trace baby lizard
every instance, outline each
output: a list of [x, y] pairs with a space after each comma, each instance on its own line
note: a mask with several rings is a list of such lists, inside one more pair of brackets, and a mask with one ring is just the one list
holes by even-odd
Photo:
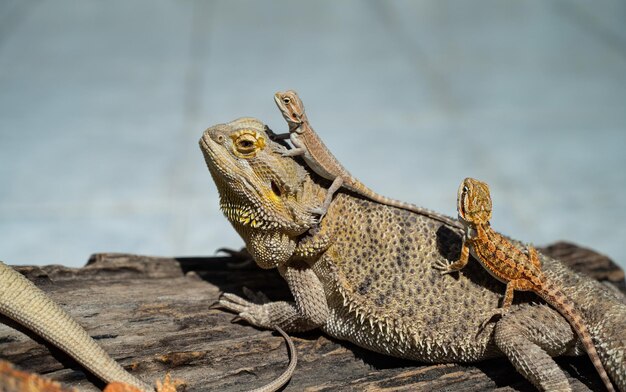
[[314, 211], [323, 217], [331, 203], [335, 192], [343, 187], [375, 202], [417, 213], [461, 229], [461, 225], [454, 219], [427, 209], [408, 203], [386, 197], [379, 194], [370, 189], [350, 174], [330, 151], [310, 125], [302, 102], [296, 92], [292, 90], [277, 92], [275, 96], [275, 102], [289, 126], [290, 139], [295, 148], [283, 153], [284, 156], [301, 156], [310, 168], [323, 178], [332, 181], [322, 206]]
[[527, 253], [522, 252], [503, 236], [492, 229], [489, 222], [492, 211], [492, 202], [488, 185], [473, 178], [466, 178], [459, 186], [457, 204], [459, 219], [466, 229], [459, 260], [449, 265], [441, 261], [434, 266], [445, 274], [460, 270], [468, 263], [470, 252], [492, 276], [506, 284], [505, 297], [499, 313], [503, 313], [512, 303], [514, 291], [531, 291], [537, 294], [563, 315], [578, 335], [608, 391], [615, 391], [601, 362], [585, 322], [573, 303], [563, 292], [560, 287], [549, 280], [542, 271], [542, 266], [534, 247], [528, 246]]

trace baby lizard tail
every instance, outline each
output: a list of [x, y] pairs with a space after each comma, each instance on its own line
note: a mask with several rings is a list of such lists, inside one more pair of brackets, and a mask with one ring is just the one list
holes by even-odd
[[310, 125], [302, 102], [296, 92], [292, 90], [277, 92], [275, 96], [275, 102], [289, 126], [290, 139], [295, 148], [284, 153], [285, 156], [296, 156], [301, 155], [309, 167], [320, 176], [333, 182], [328, 190], [324, 203], [318, 212], [323, 216], [331, 203], [334, 193], [342, 187], [378, 203], [414, 212], [457, 228], [462, 229], [461, 224], [454, 219], [438, 213], [412, 204], [386, 197], [376, 193], [350, 174], [330, 151]]
[[588, 329], [582, 317], [575, 307], [571, 300], [562, 292], [560, 288], [553, 284], [547, 279], [535, 292], [549, 304], [553, 306], [570, 324], [580, 339], [594, 366], [608, 391], [614, 392], [614, 389], [607, 373], [601, 361]]

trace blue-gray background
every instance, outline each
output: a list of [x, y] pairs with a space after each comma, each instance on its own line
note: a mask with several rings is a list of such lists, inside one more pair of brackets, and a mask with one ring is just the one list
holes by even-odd
[[456, 186], [467, 175], [489, 182], [495, 206], [493, 225], [502, 232], [539, 245], [564, 239], [605, 252], [625, 267], [626, 224], [626, 3], [622, 1], [548, 0], [518, 1], [277, 1], [93, 1], [7, 0], [0, 2], [0, 259], [12, 264], [51, 264], [82, 265], [92, 252], [129, 252], [156, 255], [208, 255], [221, 246], [239, 247], [241, 242], [218, 209], [217, 195], [196, 143], [205, 127], [242, 116], [258, 116], [276, 130], [287, 129], [273, 102], [273, 92], [291, 87], [301, 94], [314, 127], [350, 171], [378, 192], [455, 216]]

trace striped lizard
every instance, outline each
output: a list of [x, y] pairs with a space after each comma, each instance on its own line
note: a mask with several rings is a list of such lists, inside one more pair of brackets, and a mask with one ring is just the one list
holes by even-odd
[[603, 366], [591, 337], [589, 330], [582, 316], [577, 310], [573, 301], [566, 296], [558, 285], [547, 278], [542, 271], [541, 263], [534, 247], [528, 246], [525, 254], [506, 238], [492, 229], [489, 222], [492, 214], [492, 202], [488, 185], [473, 178], [465, 178], [458, 189], [457, 207], [459, 218], [465, 228], [465, 234], [459, 260], [450, 264], [440, 260], [434, 266], [445, 274], [460, 270], [467, 264], [471, 253], [492, 276], [506, 284], [506, 292], [501, 308], [497, 309], [496, 314], [504, 314], [511, 306], [515, 290], [524, 291], [533, 291], [564, 316], [579, 337], [592, 362], [608, 391], [615, 391]]
[[461, 225], [455, 220], [442, 214], [408, 203], [386, 197], [377, 193], [366, 186], [349, 172], [330, 151], [310, 125], [303, 103], [296, 92], [292, 90], [277, 92], [275, 96], [275, 102], [289, 126], [289, 138], [295, 148], [284, 152], [283, 156], [302, 156], [307, 165], [317, 174], [326, 179], [332, 181], [323, 204], [318, 208], [313, 209], [313, 212], [320, 214], [320, 221], [326, 213], [335, 193], [342, 187], [378, 203], [414, 212], [461, 229]]

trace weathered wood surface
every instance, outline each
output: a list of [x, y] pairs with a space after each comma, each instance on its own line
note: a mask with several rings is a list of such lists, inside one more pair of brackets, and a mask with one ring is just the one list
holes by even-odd
[[[150, 382], [170, 371], [174, 377], [186, 380], [188, 391], [238, 391], [260, 386], [280, 374], [286, 366], [288, 357], [283, 339], [273, 332], [260, 330], [243, 323], [232, 323], [233, 315], [210, 307], [222, 292], [242, 293], [242, 286], [265, 292], [272, 299], [288, 299], [288, 288], [275, 271], [260, 270], [254, 264], [243, 268], [228, 267], [234, 259], [227, 257], [188, 258], [163, 258], [117, 254], [98, 254], [91, 257], [87, 266], [77, 269], [55, 266], [17, 268], [69, 311], [110, 354], [140, 378]], [[467, 391], [508, 390], [532, 391], [532, 387], [503, 359], [486, 361], [473, 366], [447, 365], [427, 365], [378, 355], [345, 342], [336, 341], [316, 332], [293, 335], [299, 354], [298, 369], [285, 391], [356, 390], [463, 390]], [[37, 339], [3, 318], [0, 327], [0, 357], [10, 361], [23, 370], [42, 374], [85, 391], [95, 391], [104, 386], [94, 377], [84, 374], [82, 369], [64, 354]], [[624, 273], [607, 258], [594, 252], [565, 243], [558, 243], [542, 250], [546, 253], [560, 258], [577, 270], [614, 283], [624, 292]], [[560, 365], [566, 370], [575, 391], [586, 391], [602, 387], [588, 358], [559, 358]]]

